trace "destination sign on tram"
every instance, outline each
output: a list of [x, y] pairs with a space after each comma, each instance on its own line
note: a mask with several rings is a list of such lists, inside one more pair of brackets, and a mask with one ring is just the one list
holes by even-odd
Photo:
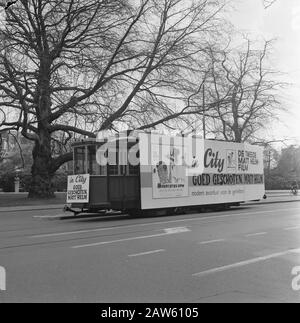
[[76, 175], [68, 176], [67, 191], [67, 203], [72, 203], [76, 202], [83, 203], [88, 203], [89, 201], [89, 183], [90, 175], [88, 174], [80, 174]]

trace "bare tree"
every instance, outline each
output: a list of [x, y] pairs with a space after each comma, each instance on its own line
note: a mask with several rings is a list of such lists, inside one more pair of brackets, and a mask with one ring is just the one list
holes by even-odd
[[[167, 122], [183, 114], [193, 113], [187, 93], [190, 89], [189, 77], [198, 63], [210, 35], [218, 33], [218, 14], [224, 7], [223, 0], [199, 0], [195, 1], [173, 0], [142, 0], [136, 1], [122, 0], [20, 0], [7, 9], [7, 17], [5, 26], [0, 33], [2, 39], [0, 61], [0, 108], [3, 108], [2, 130], [14, 130], [21, 131], [23, 136], [34, 142], [32, 173], [32, 181], [29, 196], [49, 197], [53, 195], [51, 180], [56, 170], [65, 162], [71, 159], [71, 153], [66, 153], [56, 157], [51, 154], [51, 145], [59, 133], [65, 133], [67, 141], [76, 134], [87, 136], [95, 136], [96, 131], [111, 128], [122, 122], [131, 123], [134, 117], [139, 126], [151, 127], [163, 122]], [[179, 102], [170, 109], [168, 103]], [[7, 117], [7, 109], [14, 112]]]
[[277, 73], [272, 69], [268, 63], [268, 55], [271, 49], [272, 41], [265, 41], [260, 49], [258, 45], [247, 40], [245, 44], [241, 47], [233, 49], [228, 47], [224, 50], [217, 52], [211, 50], [211, 59], [212, 63], [211, 76], [211, 80], [208, 92], [216, 102], [221, 102], [216, 107], [214, 113], [210, 115], [213, 125], [213, 131], [216, 136], [220, 136], [224, 139], [238, 142], [251, 141], [257, 141], [256, 134], [268, 124], [270, 120], [276, 117], [276, 113], [279, 109], [283, 109], [279, 101], [279, 91], [285, 84], [279, 80]]

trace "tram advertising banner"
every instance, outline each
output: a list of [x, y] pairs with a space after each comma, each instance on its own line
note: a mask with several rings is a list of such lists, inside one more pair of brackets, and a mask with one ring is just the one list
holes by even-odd
[[263, 169], [263, 151], [261, 147], [247, 144], [195, 138], [188, 140], [182, 137], [171, 137], [160, 135], [140, 134], [140, 142], [141, 164], [140, 168], [141, 180], [141, 204], [143, 209], [185, 206], [190, 205], [200, 205], [222, 203], [230, 203], [261, 199], [265, 193]]
[[203, 163], [203, 172], [194, 172], [192, 168], [189, 171], [189, 195], [192, 201], [202, 201], [206, 204], [220, 202], [218, 203], [239, 202], [260, 199], [263, 197], [265, 191], [263, 169], [263, 152], [261, 147], [241, 143], [225, 142], [210, 140], [204, 140], [204, 150], [198, 154]]
[[67, 203], [88, 203], [89, 201], [89, 185], [90, 175], [88, 174], [77, 174], [79, 175], [74, 175], [68, 176], [67, 191]]
[[151, 144], [152, 160], [152, 180], [153, 198], [164, 198], [179, 197], [188, 196], [188, 179], [186, 175], [186, 170], [184, 166], [179, 164], [179, 160], [183, 160], [183, 151], [182, 146], [178, 145], [167, 145]]

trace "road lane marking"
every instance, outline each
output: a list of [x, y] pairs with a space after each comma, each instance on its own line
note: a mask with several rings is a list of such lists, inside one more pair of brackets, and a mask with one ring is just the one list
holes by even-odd
[[140, 256], [147, 255], [155, 253], [163, 252], [166, 250], [164, 249], [157, 249], [159, 250], [155, 250], [144, 252], [133, 254], [127, 255], [130, 257], [135, 257]]
[[232, 269], [245, 266], [256, 263], [268, 260], [273, 258], [277, 258], [283, 256], [295, 253], [300, 253], [300, 248], [296, 248], [298, 249], [292, 249], [281, 252], [271, 254], [264, 256], [254, 258], [224, 266], [214, 268], [196, 273], [192, 274], [192, 276], [200, 277], [216, 273], [221, 272]]
[[211, 240], [199, 242], [199, 244], [204, 245], [213, 243], [222, 242], [226, 240], [224, 239], [214, 239], [216, 240]]
[[267, 232], [256, 232], [258, 233], [253, 233], [245, 235], [247, 237], [258, 236], [267, 234]]
[[74, 246], [70, 247], [76, 249], [80, 248], [97, 246], [101, 245], [110, 244], [114, 243], [127, 241], [138, 240], [142, 239], [158, 237], [171, 235], [176, 233], [178, 232], [163, 232], [165, 233], [151, 235], [147, 235], [134, 237], [121, 239], [106, 241], [99, 242], [88, 244], [86, 244]]
[[166, 233], [161, 233], [163, 234], [158, 234], [152, 235], [142, 236], [127, 238], [114, 240], [99, 242], [95, 243], [73, 246], [70, 248], [76, 249], [80, 248], [97, 246], [102, 245], [115, 243], [120, 242], [136, 240], [155, 237], [166, 236], [170, 234]]
[[300, 229], [300, 226], [294, 226], [292, 227], [287, 227], [283, 229], [285, 230], [293, 230]]
[[[33, 218], [44, 219], [58, 219], [63, 218], [68, 219], [68, 218], [72, 219], [81, 218], [84, 216], [77, 217], [79, 216], [69, 215], [68, 215], [64, 213], [60, 214], [54, 215], [41, 215], [33, 216]], [[105, 218], [110, 219], [115, 218], [119, 218], [123, 215], [118, 214], [114, 215], [104, 214], [106, 215], [98, 215], [93, 213], [89, 213], [92, 214], [94, 218], [101, 219]], [[87, 214], [88, 213], [84, 214], [88, 217], [85, 218], [90, 218], [92, 217]]]
[[63, 232], [51, 233], [41, 234], [37, 235], [29, 236], [29, 238], [40, 238], [60, 236], [69, 235], [80, 234], [84, 233], [97, 232], [116, 229], [131, 228], [138, 227], [142, 227], [151, 225], [155, 225], [173, 223], [177, 223], [193, 221], [197, 221], [208, 220], [228, 218], [228, 217], [245, 216], [266, 213], [273, 213], [292, 210], [299, 210], [300, 208], [290, 208], [288, 209], [283, 209], [269, 210], [252, 212], [248, 212], [229, 214], [202, 217], [198, 218], [197, 217], [184, 219], [164, 221], [151, 222], [129, 225], [101, 228], [94, 229], [80, 230]]
[[46, 219], [55, 219], [60, 218], [66, 215], [64, 214], [58, 214], [56, 215], [47, 215], [43, 216], [39, 215], [37, 216], [33, 216], [33, 218]]
[[170, 234], [177, 233], [188, 232], [191, 230], [186, 227], [176, 227], [174, 228], [168, 228], [164, 229], [165, 232]]

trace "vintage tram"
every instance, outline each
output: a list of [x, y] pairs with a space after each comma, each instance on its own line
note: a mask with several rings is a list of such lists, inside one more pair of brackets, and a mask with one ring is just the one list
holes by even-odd
[[67, 202], [67, 209], [76, 212], [95, 212], [112, 209], [134, 214], [140, 214], [150, 212], [165, 212], [169, 213], [187, 208], [202, 208], [206, 206], [226, 207], [236, 205], [249, 200], [258, 200], [264, 197], [263, 153], [261, 147], [247, 144], [212, 140], [205, 140], [195, 137], [171, 136], [140, 131], [127, 132], [118, 135], [106, 137], [102, 135], [95, 139], [83, 140], [73, 144], [73, 164], [74, 174], [68, 177]]

